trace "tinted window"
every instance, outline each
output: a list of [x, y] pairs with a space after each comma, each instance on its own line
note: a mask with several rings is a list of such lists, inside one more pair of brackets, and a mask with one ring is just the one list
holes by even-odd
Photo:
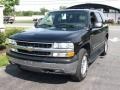
[[95, 13], [97, 21], [98, 22], [103, 22], [103, 21], [99, 13], [97, 12]]
[[38, 22], [38, 27], [43, 28], [48, 28], [52, 27], [59, 28], [83, 28], [88, 26], [88, 12], [84, 11], [54, 11], [56, 12], [51, 12], [46, 15], [42, 20], [43, 21]]
[[104, 14], [101, 12], [100, 15], [102, 18], [103, 22], [105, 22], [106, 18]]

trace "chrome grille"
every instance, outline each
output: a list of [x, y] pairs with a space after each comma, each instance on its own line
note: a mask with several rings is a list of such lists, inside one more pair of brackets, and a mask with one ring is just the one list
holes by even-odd
[[[42, 51], [42, 49], [47, 49], [48, 47], [48, 49], [52, 48], [52, 43], [45, 43], [35, 42], [31, 42], [19, 41], [15, 41], [17, 42], [17, 46], [21, 46], [25, 48], [16, 48], [18, 53], [30, 55], [39, 56], [51, 56], [51, 52], [47, 51]], [[37, 48], [41, 50], [34, 50], [36, 51], [32, 50], [34, 49]], [[27, 48], [32, 47], [33, 49], [30, 50]]]
[[23, 42], [17, 41], [17, 45], [24, 46], [34, 47], [43, 48], [51, 48], [52, 46], [52, 44], [46, 43], [41, 43], [29, 42]]
[[46, 52], [36, 51], [29, 51], [18, 49], [18, 52], [25, 54], [34, 55], [41, 56], [45, 56], [45, 55], [49, 56], [50, 54], [50, 52]]

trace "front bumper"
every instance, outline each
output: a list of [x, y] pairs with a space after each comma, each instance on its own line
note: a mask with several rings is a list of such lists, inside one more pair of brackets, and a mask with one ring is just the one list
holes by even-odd
[[10, 56], [8, 56], [10, 61], [11, 62], [17, 64], [21, 66], [21, 68], [32, 71], [39, 72], [49, 73], [64, 74], [75, 74], [77, 68], [78, 62], [79, 61], [77, 61], [70, 63], [50, 63], [44, 62], [30, 61], [23, 59], [25, 60], [22, 59], [14, 58]]

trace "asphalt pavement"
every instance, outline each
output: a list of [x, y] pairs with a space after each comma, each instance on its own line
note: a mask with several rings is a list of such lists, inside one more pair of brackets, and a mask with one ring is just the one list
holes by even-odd
[[20, 70], [14, 65], [9, 65], [0, 69], [0, 90], [120, 90], [120, 26], [110, 26], [110, 31], [109, 44], [109, 48], [107, 56], [103, 57], [99, 57], [89, 68], [88, 74], [86, 78], [83, 81], [79, 82], [73, 82], [70, 78], [69, 76], [58, 75], [46, 74], [37, 73], [25, 71], [24, 72]]
[[30, 28], [34, 27], [34, 23], [14, 23], [12, 24], [5, 24], [6, 27], [21, 27]]

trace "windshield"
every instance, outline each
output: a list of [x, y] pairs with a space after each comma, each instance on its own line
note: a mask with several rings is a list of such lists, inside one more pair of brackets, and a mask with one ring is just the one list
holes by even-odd
[[57, 11], [55, 12], [51, 12], [46, 15], [41, 21], [38, 21], [37, 28], [62, 28], [66, 29], [65, 28], [69, 30], [73, 29], [76, 30], [74, 29], [79, 29], [84, 28], [88, 26], [88, 16], [87, 12], [83, 11]]

